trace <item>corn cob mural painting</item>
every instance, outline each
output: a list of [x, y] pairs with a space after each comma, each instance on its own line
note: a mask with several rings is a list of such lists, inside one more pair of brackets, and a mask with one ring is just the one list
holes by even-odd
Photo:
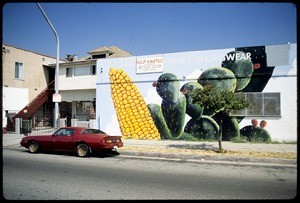
[[[235, 55], [248, 55], [242, 50], [228, 52], [220, 66], [214, 66], [206, 69], [197, 76], [196, 80], [181, 83], [177, 76], [173, 73], [169, 72], [165, 72], [161, 74], [155, 74], [159, 78], [149, 86], [140, 90], [146, 92], [154, 87], [159, 98], [152, 100], [153, 103], [146, 104], [146, 103], [136, 84], [131, 79], [123, 69], [110, 68], [108, 73], [110, 82], [110, 87], [113, 103], [121, 133], [124, 138], [157, 140], [161, 139], [182, 140], [200, 140], [204, 139], [217, 140], [219, 129], [223, 128], [223, 140], [230, 140], [241, 135], [251, 137], [261, 137], [265, 140], [270, 140], [270, 136], [267, 132], [262, 134], [262, 130], [254, 132], [252, 128], [240, 130], [239, 123], [243, 118], [238, 119], [234, 116], [225, 115], [215, 113], [219, 109], [208, 109], [204, 107], [197, 106], [192, 103], [191, 93], [196, 89], [202, 89], [208, 84], [218, 91], [227, 90], [233, 92], [246, 92], [250, 91], [260, 92], [266, 84], [264, 77], [260, 80], [253, 79], [252, 76], [261, 69], [266, 66], [265, 59], [250, 61], [252, 59], [245, 57], [238, 60], [228, 56]], [[247, 49], [247, 51], [257, 58], [255, 54], [259, 48], [253, 50]], [[223, 122], [219, 124], [220, 116], [223, 116]]]
[[122, 134], [123, 138], [143, 139], [147, 139], [156, 140], [161, 139], [160, 135], [156, 127], [146, 104], [141, 94], [134, 83], [133, 83], [128, 75], [121, 69], [117, 69], [111, 68], [109, 72], [109, 76], [111, 85], [111, 93], [119, 124]]

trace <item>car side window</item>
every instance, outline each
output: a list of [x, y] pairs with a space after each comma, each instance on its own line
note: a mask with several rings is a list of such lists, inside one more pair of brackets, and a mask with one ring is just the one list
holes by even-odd
[[63, 129], [59, 130], [56, 134], [56, 135], [61, 136], [70, 136], [74, 134], [74, 130], [72, 129]]
[[71, 129], [68, 129], [68, 136], [70, 136], [74, 134], [75, 130]]

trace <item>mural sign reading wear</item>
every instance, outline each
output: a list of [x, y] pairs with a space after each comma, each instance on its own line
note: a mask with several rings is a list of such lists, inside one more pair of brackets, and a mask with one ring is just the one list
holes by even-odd
[[156, 57], [152, 58], [145, 58], [137, 59], [136, 62], [136, 70], [137, 74], [142, 73], [152, 73], [163, 72], [163, 57]]

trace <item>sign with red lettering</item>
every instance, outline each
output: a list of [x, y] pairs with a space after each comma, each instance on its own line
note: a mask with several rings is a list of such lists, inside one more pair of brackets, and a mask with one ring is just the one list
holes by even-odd
[[163, 72], [163, 57], [156, 57], [154, 58], [141, 58], [136, 60], [136, 70], [137, 74], [142, 73], [152, 73]]

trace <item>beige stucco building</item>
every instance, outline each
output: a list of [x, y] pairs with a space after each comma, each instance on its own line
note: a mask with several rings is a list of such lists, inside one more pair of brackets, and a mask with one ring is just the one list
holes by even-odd
[[[6, 127], [8, 120], [25, 106], [31, 101], [46, 88], [51, 81], [54, 80], [54, 70], [48, 65], [56, 62], [56, 58], [13, 46], [2, 44], [2, 73], [3, 81], [2, 88], [3, 92], [2, 105], [2, 121], [3, 127]], [[64, 60], [60, 60], [60, 62], [64, 62]]]
[[[48, 56], [31, 51], [3, 44], [2, 49], [2, 62], [3, 88], [7, 87], [20, 88], [20, 89], [24, 88], [28, 89], [28, 100], [30, 101], [36, 97], [54, 78], [54, 72], [50, 70], [49, 64], [52, 64], [56, 62], [56, 58]], [[60, 62], [64, 62], [61, 59]]]

